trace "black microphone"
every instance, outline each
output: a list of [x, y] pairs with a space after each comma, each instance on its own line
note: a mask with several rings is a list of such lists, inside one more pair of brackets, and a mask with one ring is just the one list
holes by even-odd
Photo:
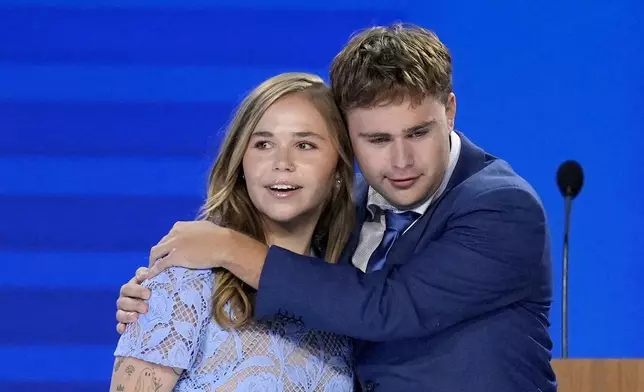
[[562, 302], [562, 354], [563, 358], [568, 358], [568, 262], [569, 254], [568, 250], [569, 246], [568, 243], [570, 220], [572, 201], [580, 192], [584, 182], [583, 170], [578, 162], [571, 160], [564, 162], [559, 166], [556, 179], [558, 187], [565, 200], [565, 218], [563, 247]]

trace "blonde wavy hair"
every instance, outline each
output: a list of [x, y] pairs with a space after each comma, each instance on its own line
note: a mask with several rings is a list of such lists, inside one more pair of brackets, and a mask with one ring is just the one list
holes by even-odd
[[[209, 175], [207, 198], [199, 217], [243, 233], [266, 244], [264, 229], [259, 212], [251, 202], [242, 173], [242, 161], [251, 136], [259, 121], [268, 108], [279, 99], [291, 94], [300, 94], [309, 99], [324, 118], [330, 131], [332, 142], [339, 155], [336, 171], [339, 178], [339, 185], [332, 188], [315, 229], [312, 243], [328, 262], [337, 262], [350, 236], [354, 221], [355, 208], [352, 202], [353, 176], [353, 155], [350, 140], [341, 114], [334, 101], [332, 92], [320, 77], [305, 73], [284, 73], [268, 79], [257, 87], [243, 100], [227, 130], [220, 152]], [[225, 269], [215, 269], [216, 281], [213, 296], [213, 318], [224, 328], [239, 328], [247, 324], [252, 317], [254, 302], [254, 290]], [[231, 313], [225, 309], [229, 302], [231, 306]]]

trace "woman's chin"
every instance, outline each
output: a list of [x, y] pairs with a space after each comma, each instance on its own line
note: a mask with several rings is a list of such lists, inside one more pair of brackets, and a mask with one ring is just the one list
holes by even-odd
[[265, 213], [265, 218], [271, 222], [284, 226], [291, 226], [299, 224], [306, 224], [310, 220], [312, 215], [311, 211], [312, 209], [307, 210], [303, 210], [292, 208], [285, 206], [281, 206], [276, 208], [267, 209], [271, 213]]
[[281, 225], [290, 225], [294, 224], [299, 221], [302, 216], [302, 214], [286, 212], [277, 213], [273, 211], [265, 217], [272, 222]]

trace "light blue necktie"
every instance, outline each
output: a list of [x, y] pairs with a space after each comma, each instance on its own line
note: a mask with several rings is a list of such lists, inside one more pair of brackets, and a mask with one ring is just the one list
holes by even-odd
[[412, 211], [408, 211], [400, 213], [396, 213], [390, 210], [384, 210], [385, 216], [386, 228], [381, 241], [379, 245], [371, 256], [368, 262], [366, 272], [369, 273], [381, 269], [384, 265], [388, 254], [396, 239], [401, 236], [404, 232], [420, 215], [419, 213]]

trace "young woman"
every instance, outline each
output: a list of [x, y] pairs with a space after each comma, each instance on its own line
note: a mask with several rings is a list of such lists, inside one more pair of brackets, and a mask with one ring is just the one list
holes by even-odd
[[[253, 290], [225, 270], [191, 270], [175, 267], [165, 271], [143, 283], [151, 292], [148, 311], [128, 326], [118, 343], [111, 390], [144, 392], [153, 391], [351, 391], [353, 387], [351, 341], [345, 337], [307, 329], [294, 317], [278, 317], [272, 320], [259, 322], [252, 319]], [[353, 227], [354, 209], [351, 198], [353, 170], [351, 145], [339, 111], [334, 102], [330, 90], [318, 76], [299, 73], [277, 75], [264, 82], [246, 97], [235, 115], [209, 178], [208, 196], [203, 209], [203, 218], [245, 233], [259, 240], [303, 254], [320, 254], [332, 263], [338, 260]]]

